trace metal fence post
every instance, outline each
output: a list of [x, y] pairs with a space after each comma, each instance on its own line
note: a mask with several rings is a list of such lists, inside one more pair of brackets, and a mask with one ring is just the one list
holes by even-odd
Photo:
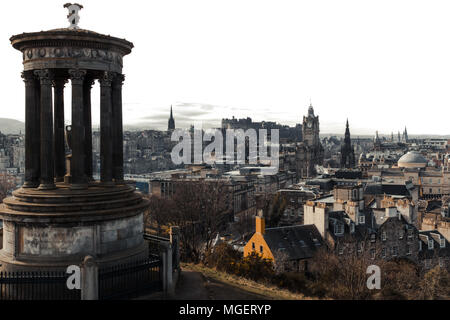
[[172, 261], [173, 265], [176, 270], [179, 270], [180, 266], [180, 260], [179, 241], [179, 227], [177, 226], [172, 226], [170, 229], [170, 241], [172, 245], [172, 250], [174, 250], [173, 257], [174, 255], [174, 261]]
[[99, 295], [98, 288], [99, 285], [98, 280], [98, 267], [93, 257], [91, 256], [86, 256], [83, 261], [81, 265], [81, 300], [98, 300]]
[[162, 245], [162, 249], [163, 271], [163, 289], [165, 293], [170, 295], [174, 293], [174, 289], [173, 285], [172, 274], [173, 270], [172, 269], [172, 246], [170, 242], [163, 242]]

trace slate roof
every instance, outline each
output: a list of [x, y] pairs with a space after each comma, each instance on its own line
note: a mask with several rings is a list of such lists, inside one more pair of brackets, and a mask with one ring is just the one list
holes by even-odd
[[[422, 230], [419, 233], [419, 240], [422, 241], [422, 249], [419, 253], [419, 259], [426, 259], [433, 258], [436, 253], [438, 257], [450, 257], [450, 244], [443, 236], [439, 231], [435, 230], [430, 230], [426, 231]], [[434, 243], [434, 249], [428, 249], [428, 239], [433, 239]], [[441, 249], [440, 243], [440, 239], [445, 239], [445, 247]]]
[[361, 179], [362, 177], [362, 172], [358, 170], [340, 170], [335, 173], [335, 177], [339, 179]]
[[297, 226], [294, 226], [271, 228], [265, 230], [264, 238], [271, 251], [275, 255], [278, 250], [287, 254], [290, 260], [299, 260], [311, 258], [316, 250], [323, 245], [323, 240], [315, 225], [301, 225]]
[[410, 193], [407, 188], [406, 185], [398, 184], [368, 184], [364, 190], [364, 194], [371, 195], [380, 195], [387, 194], [385, 195], [404, 196], [410, 196]]
[[[329, 235], [335, 240], [344, 236], [350, 235], [353, 239], [359, 241], [365, 239], [368, 231], [368, 227], [370, 227], [371, 223], [370, 219], [371, 217], [370, 212], [366, 211], [363, 212], [365, 217], [365, 223], [356, 225], [351, 219], [348, 214], [343, 211], [333, 211], [329, 213]], [[335, 223], [339, 223], [344, 225], [344, 233], [342, 234], [336, 235], [334, 231], [335, 231], [334, 227]], [[355, 224], [355, 229], [353, 233], [351, 233], [350, 225]]]

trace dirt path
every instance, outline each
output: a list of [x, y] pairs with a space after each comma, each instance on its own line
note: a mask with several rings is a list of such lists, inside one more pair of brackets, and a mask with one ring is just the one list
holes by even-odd
[[161, 293], [154, 294], [146, 297], [142, 297], [138, 300], [162, 300], [166, 299], [177, 300], [263, 300], [268, 298], [261, 295], [246, 291], [217, 280], [207, 277], [201, 272], [189, 270], [183, 270], [180, 275], [175, 291], [175, 295], [172, 297], [166, 297]]

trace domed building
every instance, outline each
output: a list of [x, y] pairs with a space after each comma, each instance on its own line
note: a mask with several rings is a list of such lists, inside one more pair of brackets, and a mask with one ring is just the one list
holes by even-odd
[[398, 161], [398, 167], [401, 168], [424, 168], [426, 167], [428, 162], [419, 152], [415, 151], [410, 151], [401, 157]]

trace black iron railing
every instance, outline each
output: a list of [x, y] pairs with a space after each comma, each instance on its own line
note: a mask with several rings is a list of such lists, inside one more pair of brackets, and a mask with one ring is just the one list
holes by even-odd
[[161, 273], [161, 261], [158, 259], [147, 259], [147, 260], [129, 263], [128, 264], [105, 268], [99, 270], [99, 300], [118, 299], [128, 299], [162, 290]]
[[[100, 269], [98, 271], [98, 285], [99, 299], [129, 299], [141, 295], [148, 294], [162, 290], [162, 262], [160, 258], [160, 249], [162, 246], [161, 242], [169, 242], [169, 239], [161, 238], [146, 238], [149, 249], [148, 258], [142, 260]], [[53, 272], [41, 271], [35, 272], [0, 272], [0, 300], [81, 300], [81, 290], [71, 290], [67, 288], [67, 280], [70, 275], [62, 271]]]
[[50, 272], [41, 271], [37, 272], [0, 272], [0, 300], [80, 300], [80, 290], [69, 290], [66, 284], [68, 276], [65, 272]]

